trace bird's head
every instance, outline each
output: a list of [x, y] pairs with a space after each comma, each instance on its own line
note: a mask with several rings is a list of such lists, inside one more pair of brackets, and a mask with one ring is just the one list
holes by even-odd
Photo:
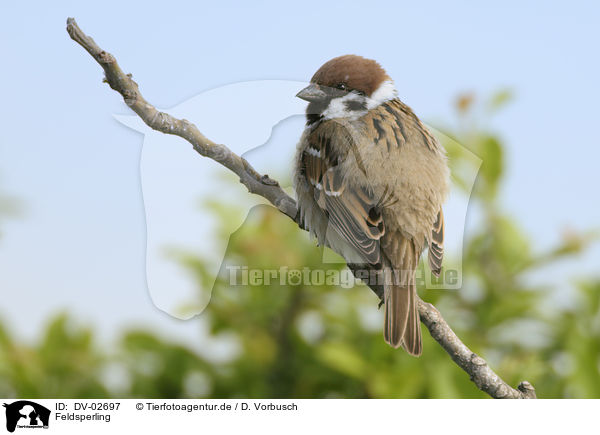
[[357, 118], [386, 101], [396, 98], [397, 94], [393, 82], [382, 67], [376, 61], [353, 55], [345, 55], [332, 59], [321, 66], [311, 79], [311, 84], [299, 92], [296, 96], [309, 102], [307, 109], [307, 119], [309, 125], [321, 119], [346, 118]]

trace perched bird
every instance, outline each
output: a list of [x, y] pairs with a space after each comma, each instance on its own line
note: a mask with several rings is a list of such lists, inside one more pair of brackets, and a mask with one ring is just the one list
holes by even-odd
[[384, 340], [395, 348], [401, 346], [411, 355], [418, 356], [423, 352], [416, 289], [415, 274], [421, 254], [427, 246], [429, 265], [434, 274], [439, 275], [443, 256], [444, 223], [442, 206], [448, 191], [449, 173], [445, 151], [410, 108], [399, 100], [393, 81], [376, 61], [353, 55], [345, 55], [326, 62], [313, 76], [310, 85], [299, 92], [296, 96], [309, 102], [306, 113], [307, 123], [297, 148], [294, 171], [294, 187], [297, 195], [300, 221], [319, 241], [343, 256], [351, 270], [377, 293], [385, 306]]

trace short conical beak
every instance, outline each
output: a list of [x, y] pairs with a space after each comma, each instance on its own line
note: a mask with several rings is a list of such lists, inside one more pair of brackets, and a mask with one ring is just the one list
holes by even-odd
[[316, 102], [324, 100], [327, 96], [327, 94], [319, 88], [319, 86], [315, 84], [311, 84], [300, 91], [296, 96], [297, 97], [306, 101], [311, 102]]

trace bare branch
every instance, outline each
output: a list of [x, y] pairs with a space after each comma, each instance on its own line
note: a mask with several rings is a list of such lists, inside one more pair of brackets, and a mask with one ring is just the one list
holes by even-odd
[[421, 320], [432, 336], [444, 349], [458, 366], [470, 375], [470, 379], [475, 383], [478, 388], [494, 398], [536, 398], [535, 391], [532, 385], [526, 381], [520, 383], [518, 389], [514, 389], [504, 382], [487, 364], [485, 360], [470, 350], [458, 337], [443, 318], [441, 314], [434, 306], [419, 299], [419, 311]]
[[[80, 45], [98, 62], [105, 72], [105, 80], [113, 89], [121, 94], [125, 102], [149, 127], [163, 133], [178, 136], [188, 141], [199, 154], [212, 159], [229, 169], [240, 177], [240, 182], [246, 186], [250, 192], [263, 197], [283, 213], [299, 224], [296, 201], [284, 192], [278, 182], [265, 175], [260, 175], [246, 160], [232, 152], [225, 145], [217, 144], [204, 136], [195, 125], [184, 119], [178, 119], [158, 110], [144, 99], [131, 75], [123, 72], [113, 56], [99, 47], [92, 38], [83, 33], [73, 18], [67, 18], [67, 31], [72, 39]], [[536, 398], [535, 391], [532, 385], [525, 381], [520, 384], [516, 390], [512, 388], [490, 369], [485, 360], [469, 350], [455, 334], [434, 306], [419, 299], [419, 311], [421, 320], [430, 332], [432, 337], [442, 346], [456, 364], [468, 374], [477, 387], [494, 398]]]
[[203, 156], [211, 158], [232, 171], [240, 177], [240, 182], [246, 186], [250, 192], [262, 196], [285, 214], [295, 220], [296, 214], [296, 202], [286, 194], [276, 181], [272, 180], [266, 175], [261, 176], [247, 161], [229, 150], [226, 146], [216, 143], [205, 137], [195, 125], [184, 119], [177, 119], [166, 113], [159, 111], [152, 105], [147, 102], [141, 94], [137, 84], [132, 78], [131, 74], [125, 74], [121, 69], [113, 56], [99, 47], [92, 38], [83, 33], [73, 18], [67, 18], [67, 31], [72, 39], [80, 45], [98, 62], [105, 72], [105, 80], [111, 88], [120, 93], [128, 106], [151, 128], [166, 134], [176, 135], [191, 143], [196, 151]]

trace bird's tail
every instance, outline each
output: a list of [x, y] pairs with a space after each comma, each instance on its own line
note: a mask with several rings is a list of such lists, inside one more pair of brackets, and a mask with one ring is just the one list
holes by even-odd
[[413, 242], [403, 237], [396, 251], [398, 256], [396, 264], [400, 265], [399, 269], [394, 270], [390, 267], [385, 268], [384, 300], [385, 304], [384, 338], [387, 343], [395, 348], [402, 346], [408, 353], [414, 356], [420, 356], [422, 352], [422, 344], [420, 322], [417, 300], [415, 274], [418, 261], [418, 256]]

